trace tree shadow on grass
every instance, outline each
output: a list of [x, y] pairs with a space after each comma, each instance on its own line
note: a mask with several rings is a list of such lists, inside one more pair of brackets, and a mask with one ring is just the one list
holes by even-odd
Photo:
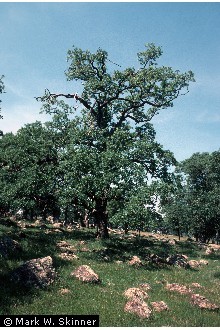
[[27, 303], [32, 301], [33, 297], [37, 295], [37, 290], [24, 288], [23, 286], [16, 283], [12, 282], [10, 277], [10, 273], [6, 274], [0, 274], [1, 289], [0, 294], [0, 315], [10, 315], [11, 313], [11, 309], [16, 307], [16, 303]]
[[220, 272], [218, 272], [220, 271], [216, 272], [213, 274], [214, 278], [220, 279]]
[[[26, 261], [33, 259], [51, 256], [53, 261], [53, 266], [56, 270], [63, 268], [69, 264], [69, 261], [61, 259], [57, 255], [59, 251], [56, 245], [57, 241], [67, 239], [74, 238], [80, 239], [84, 238], [91, 239], [91, 234], [87, 233], [84, 235], [76, 233], [73, 234], [68, 232], [62, 233], [58, 233], [58, 232], [47, 234], [42, 230], [27, 229], [25, 232], [25, 237], [19, 239], [19, 236], [17, 230], [13, 231], [10, 237], [14, 239], [17, 239], [21, 246], [21, 249], [8, 253], [6, 258], [0, 257], [0, 282], [1, 286], [0, 293], [0, 315], [10, 315], [11, 311], [15, 309], [16, 305], [23, 303], [27, 304], [32, 301], [33, 297], [36, 297], [42, 289], [34, 288], [30, 289], [19, 283], [14, 283], [11, 279], [11, 272]], [[59, 282], [59, 274], [56, 280], [56, 282]], [[44, 290], [50, 290], [50, 287], [43, 289]]]
[[101, 242], [103, 247], [103, 248], [95, 250], [87, 254], [87, 257], [94, 259], [97, 261], [102, 261], [106, 260], [112, 262], [119, 260], [125, 262], [131, 259], [134, 255], [139, 257], [143, 260], [148, 260], [151, 254], [156, 254], [163, 258], [167, 257], [170, 254], [174, 253], [174, 248], [170, 245], [159, 242], [154, 242], [145, 238], [139, 238], [139, 237], [128, 240], [129, 239], [121, 239], [116, 236], [114, 236], [109, 239]]
[[17, 225], [15, 221], [14, 221], [9, 218], [0, 218], [0, 225], [2, 225], [6, 227], [10, 227], [17, 228]]
[[220, 261], [220, 253], [212, 253], [214, 254], [206, 255], [205, 254], [204, 259], [218, 261]]
[[200, 249], [199, 249], [198, 245], [193, 242], [185, 241], [180, 241], [182, 242], [177, 242], [176, 247], [179, 253], [182, 254], [186, 255], [191, 258], [193, 258], [198, 257], [200, 253]]

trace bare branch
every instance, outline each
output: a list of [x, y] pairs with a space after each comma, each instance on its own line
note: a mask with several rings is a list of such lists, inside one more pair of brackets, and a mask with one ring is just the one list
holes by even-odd
[[[77, 94], [76, 93], [74, 94], [67, 94], [59, 93], [61, 94], [50, 93], [49, 91], [49, 95], [45, 98], [48, 100], [52, 97], [56, 98], [60, 97], [64, 97], [69, 99], [71, 98], [76, 100], [77, 101], [78, 101], [89, 110], [90, 110], [91, 113], [94, 117], [96, 114], [96, 113], [93, 108], [93, 107], [90, 106], [88, 102], [87, 102], [81, 97]], [[35, 98], [38, 100], [39, 99], [43, 99], [40, 97]]]

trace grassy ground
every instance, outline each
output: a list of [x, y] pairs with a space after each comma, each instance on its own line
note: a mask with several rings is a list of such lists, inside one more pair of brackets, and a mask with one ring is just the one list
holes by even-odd
[[[45, 229], [35, 228], [28, 228], [22, 231], [26, 235], [21, 235], [21, 230], [12, 222], [0, 219], [0, 236], [6, 235], [18, 241], [22, 246], [22, 251], [10, 256], [6, 259], [0, 258], [0, 315], [25, 315], [66, 314], [70, 315], [85, 314], [91, 315], [97, 313], [100, 317], [100, 326], [136, 326], [141, 327], [145, 326], [156, 327], [162, 326], [203, 327], [220, 327], [220, 312], [203, 310], [191, 305], [189, 296], [182, 295], [165, 290], [164, 282], [177, 283], [189, 286], [194, 282], [201, 284], [202, 288], [192, 290], [202, 295], [215, 304], [220, 305], [220, 256], [216, 254], [207, 256], [204, 255], [204, 250], [200, 250], [194, 242], [180, 241], [174, 246], [155, 240], [151, 237], [146, 236], [120, 239], [120, 235], [112, 235], [111, 239], [104, 241], [96, 240], [93, 230], [82, 230], [55, 232], [46, 234]], [[48, 255], [52, 256], [58, 276], [57, 280], [46, 290], [37, 289], [27, 290], [10, 281], [10, 272], [24, 261], [34, 258], [44, 257]], [[164, 311], [160, 313], [153, 313], [150, 319], [140, 319], [136, 316], [124, 312], [124, 307], [127, 300], [123, 295], [124, 291], [131, 287], [137, 287], [143, 283], [149, 283], [152, 289], [149, 293], [148, 303], [163, 300], [169, 307], [169, 311]], [[178, 268], [171, 266], [164, 266], [148, 263], [145, 258], [148, 253], [154, 253], [163, 256], [177, 252], [188, 255], [190, 259], [207, 259], [209, 264], [197, 270]], [[79, 260], [65, 261], [59, 258], [59, 251], [55, 243], [61, 240], [65, 240], [76, 246], [83, 239], [89, 251], [77, 251]], [[98, 285], [82, 283], [69, 275], [76, 267], [87, 263], [100, 277], [102, 283]], [[144, 266], [137, 268], [128, 265], [127, 261], [134, 255], [139, 256], [144, 262]], [[58, 291], [63, 288], [71, 290], [68, 294], [63, 295]], [[120, 264], [116, 264], [117, 259], [124, 262]]]

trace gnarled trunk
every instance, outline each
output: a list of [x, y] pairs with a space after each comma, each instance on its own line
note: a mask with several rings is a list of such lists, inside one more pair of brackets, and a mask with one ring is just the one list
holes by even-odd
[[108, 227], [108, 218], [107, 203], [107, 199], [105, 198], [99, 198], [95, 200], [95, 210], [93, 211], [93, 215], [95, 219], [95, 221], [97, 228], [97, 237], [99, 237], [103, 239], [105, 239], [109, 238]]

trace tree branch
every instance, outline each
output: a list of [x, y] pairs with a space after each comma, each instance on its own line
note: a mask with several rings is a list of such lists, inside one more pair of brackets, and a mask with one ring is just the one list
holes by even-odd
[[[89, 102], [87, 102], [77, 94], [76, 93], [74, 94], [64, 94], [62, 93], [58, 94], [52, 93], [54, 94], [49, 93], [49, 96], [45, 99], [50, 99], [50, 97], [58, 98], [59, 97], [71, 98], [76, 100], [77, 101], [78, 101], [89, 110], [90, 110], [90, 113], [94, 116], [96, 116], [96, 112], [94, 111], [93, 107], [92, 107], [87, 103]], [[42, 101], [42, 98], [41, 97], [37, 97], [36, 100], [41, 99]]]

